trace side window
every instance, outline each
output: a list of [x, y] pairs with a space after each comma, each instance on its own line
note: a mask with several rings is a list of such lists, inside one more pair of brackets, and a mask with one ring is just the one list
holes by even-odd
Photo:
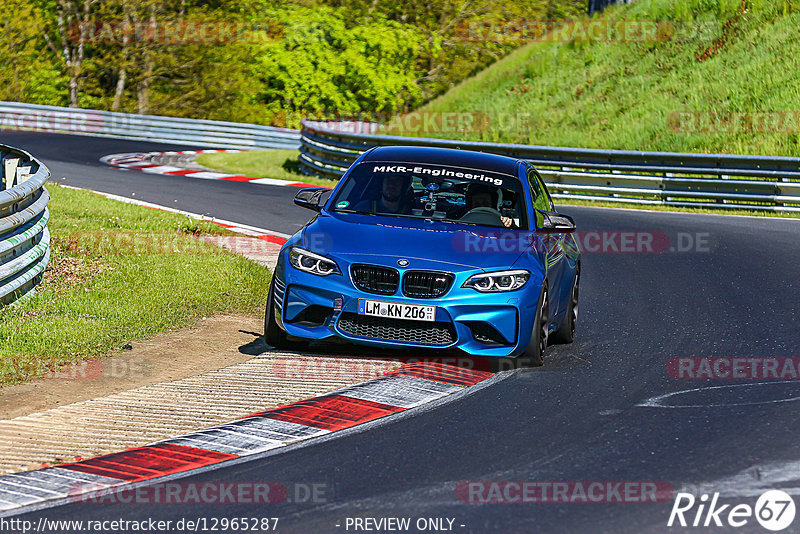
[[[552, 202], [542, 181], [541, 178], [532, 166], [526, 166], [526, 171], [533, 198], [534, 208], [538, 210], [553, 211], [554, 209]], [[536, 212], [537, 226], [541, 226], [541, 222], [542, 216]]]

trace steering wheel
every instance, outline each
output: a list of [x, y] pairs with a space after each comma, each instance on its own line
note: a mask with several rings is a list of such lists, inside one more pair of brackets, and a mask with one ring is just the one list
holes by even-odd
[[460, 219], [461, 221], [488, 226], [503, 226], [501, 213], [495, 209], [488, 207], [479, 207], [471, 210], [462, 217]]

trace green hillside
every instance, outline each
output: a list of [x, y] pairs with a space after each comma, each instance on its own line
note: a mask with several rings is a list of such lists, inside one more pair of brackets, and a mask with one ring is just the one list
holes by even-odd
[[531, 42], [423, 107], [421, 111], [473, 111], [488, 114], [488, 126], [456, 134], [426, 134], [430, 136], [563, 146], [669, 151], [743, 153], [800, 156], [800, 0], [641, 0], [607, 10], [602, 20], [609, 24], [633, 25], [633, 21], [651, 21], [657, 38], [622, 41], [618, 39], [593, 40], [560, 38], [557, 42]]

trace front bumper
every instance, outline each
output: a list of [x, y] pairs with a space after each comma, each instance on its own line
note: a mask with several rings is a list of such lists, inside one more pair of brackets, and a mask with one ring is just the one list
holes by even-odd
[[[532, 279], [520, 290], [504, 293], [481, 293], [461, 286], [466, 279], [477, 272], [458, 273], [450, 289], [443, 297], [434, 299], [416, 299], [399, 295], [387, 296], [364, 292], [352, 285], [349, 274], [321, 277], [306, 273], [280, 262], [275, 274], [276, 282], [276, 318], [279, 325], [291, 336], [314, 340], [331, 340], [336, 338], [363, 345], [385, 348], [459, 349], [473, 356], [498, 357], [516, 356], [528, 347], [542, 282]], [[358, 299], [368, 299], [388, 302], [436, 306], [435, 322], [415, 321], [358, 315]]]

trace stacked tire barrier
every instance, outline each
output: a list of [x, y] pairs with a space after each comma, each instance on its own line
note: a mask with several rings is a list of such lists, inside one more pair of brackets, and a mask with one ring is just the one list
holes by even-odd
[[360, 154], [371, 147], [392, 145], [455, 148], [494, 153], [528, 160], [537, 167], [555, 198], [677, 206], [725, 208], [800, 212], [800, 158], [717, 154], [671, 153], [588, 149], [479, 142], [371, 134], [376, 129], [359, 123], [332, 123], [304, 121], [301, 133], [300, 165], [303, 172], [337, 180]]
[[4, 129], [62, 133], [195, 146], [238, 149], [281, 148], [296, 149], [299, 144], [299, 131], [253, 124], [134, 114], [9, 102], [0, 102], [0, 128]]
[[0, 192], [0, 305], [8, 304], [27, 294], [40, 282], [50, 259], [50, 235], [47, 225], [49, 218], [48, 204], [50, 197], [44, 186], [50, 174], [48, 168], [23, 150], [0, 145], [0, 156], [2, 160], [2, 186]]

